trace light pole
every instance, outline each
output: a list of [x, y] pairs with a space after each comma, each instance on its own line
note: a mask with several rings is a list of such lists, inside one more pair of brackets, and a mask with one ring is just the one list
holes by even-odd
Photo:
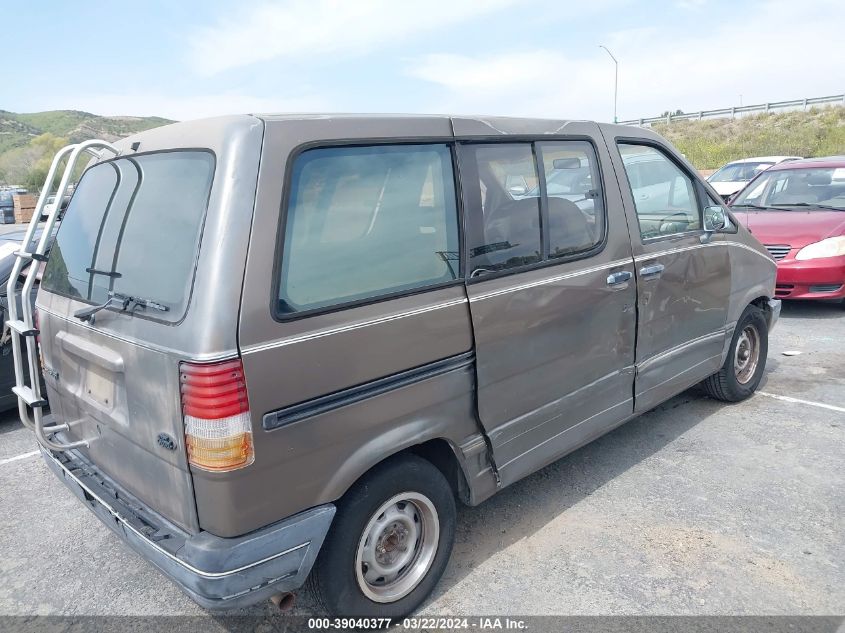
[[614, 62], [615, 66], [614, 89], [614, 118], [613, 122], [616, 123], [618, 122], [617, 115], [617, 105], [618, 83], [618, 61], [615, 57], [607, 47], [603, 45], [599, 45], [599, 47], [605, 50]]

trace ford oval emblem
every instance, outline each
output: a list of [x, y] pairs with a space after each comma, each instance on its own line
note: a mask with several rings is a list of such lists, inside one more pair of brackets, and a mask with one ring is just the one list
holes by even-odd
[[173, 438], [169, 435], [165, 433], [159, 433], [157, 440], [158, 445], [165, 449], [170, 450], [176, 450], [177, 446]]

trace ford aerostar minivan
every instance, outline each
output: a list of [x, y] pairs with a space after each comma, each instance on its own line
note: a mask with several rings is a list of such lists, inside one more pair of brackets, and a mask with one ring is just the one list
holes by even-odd
[[330, 614], [397, 617], [413, 612], [430, 593], [447, 566], [455, 532], [456, 500], [472, 505], [699, 382], [710, 396], [732, 403], [752, 395], [765, 369], [768, 334], [781, 310], [774, 296], [775, 262], [723, 205], [719, 196], [663, 138], [648, 130], [578, 121], [432, 116], [273, 115], [235, 116], [168, 125], [116, 143], [92, 142], [66, 151], [95, 154], [75, 190], [48, 258], [32, 245], [18, 257], [46, 260], [37, 301], [38, 322], [14, 321], [16, 358], [39, 364], [34, 345], [38, 336], [47, 393], [17, 377], [23, 420], [33, 425], [49, 467], [103, 522], [202, 606], [217, 610], [237, 608], [309, 585]]

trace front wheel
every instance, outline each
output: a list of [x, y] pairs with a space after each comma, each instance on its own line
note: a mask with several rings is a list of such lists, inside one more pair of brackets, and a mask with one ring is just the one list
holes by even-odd
[[400, 618], [413, 612], [428, 597], [444, 571], [453, 545], [456, 515], [454, 496], [448, 483], [440, 471], [428, 461], [413, 455], [404, 455], [379, 465], [353, 486], [340, 502], [335, 519], [309, 579], [309, 585], [318, 602], [326, 612], [335, 617], [360, 616]]
[[768, 351], [768, 327], [763, 310], [751, 304], [746, 309], [737, 324], [726, 359], [720, 371], [703, 381], [702, 386], [711, 397], [728, 402], [737, 402], [748, 398], [757, 388], [764, 372]]

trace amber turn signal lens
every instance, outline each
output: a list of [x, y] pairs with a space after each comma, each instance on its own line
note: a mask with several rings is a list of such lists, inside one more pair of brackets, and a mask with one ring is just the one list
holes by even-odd
[[254, 453], [251, 432], [247, 432], [220, 438], [212, 438], [198, 437], [189, 432], [186, 435], [186, 444], [190, 463], [199, 468], [214, 471], [223, 471], [232, 470], [249, 465], [254, 459]]

